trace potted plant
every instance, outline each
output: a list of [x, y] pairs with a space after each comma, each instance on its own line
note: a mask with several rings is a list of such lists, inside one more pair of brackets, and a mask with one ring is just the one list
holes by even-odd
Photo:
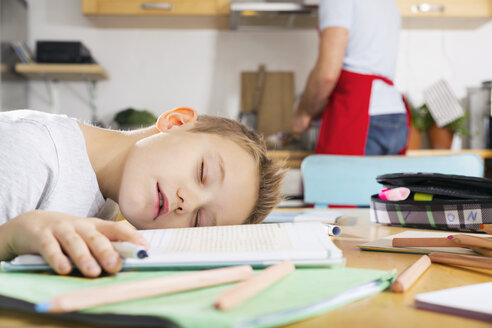
[[409, 139], [408, 149], [419, 149], [421, 142], [422, 134], [427, 132], [431, 126], [434, 122], [433, 118], [428, 110], [426, 105], [423, 105], [417, 108], [411, 106], [412, 121]]
[[445, 128], [450, 130], [454, 132], [456, 134], [461, 137], [466, 137], [470, 136], [470, 133], [466, 123], [467, 123], [469, 116], [469, 111], [465, 110], [463, 116], [445, 125]]
[[156, 122], [157, 118], [153, 113], [147, 110], [139, 110], [132, 108], [127, 108], [115, 114], [114, 120], [118, 125], [120, 129], [129, 130], [149, 126]]
[[469, 113], [466, 109], [463, 116], [453, 121], [442, 127], [436, 125], [428, 109], [426, 103], [415, 110], [416, 118], [412, 120], [419, 126], [421, 132], [427, 129], [430, 142], [433, 149], [450, 149], [454, 133], [462, 137], [469, 136], [469, 131], [466, 125], [468, 119]]

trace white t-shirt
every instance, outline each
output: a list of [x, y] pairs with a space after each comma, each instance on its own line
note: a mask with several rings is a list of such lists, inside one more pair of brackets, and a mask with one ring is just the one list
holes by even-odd
[[[401, 22], [400, 14], [394, 0], [320, 0], [319, 11], [319, 26], [320, 30], [330, 27], [342, 27], [349, 30], [349, 38], [343, 64], [343, 69], [357, 73], [383, 76], [393, 81], [395, 73]], [[372, 87], [369, 115], [376, 115], [398, 113], [405, 113], [405, 108], [400, 93], [393, 87], [380, 80], [374, 80]]]
[[82, 217], [95, 216], [105, 202], [98, 185], [95, 173], [92, 168], [87, 152], [84, 137], [76, 121], [63, 115], [57, 115], [27, 110], [20, 110], [0, 113], [0, 225], [24, 212], [36, 209], [55, 211]]

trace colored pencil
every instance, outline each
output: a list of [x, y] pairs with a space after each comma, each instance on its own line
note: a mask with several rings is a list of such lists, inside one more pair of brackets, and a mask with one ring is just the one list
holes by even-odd
[[37, 312], [48, 312], [57, 313], [77, 311], [97, 306], [142, 298], [155, 296], [185, 291], [228, 283], [246, 279], [253, 275], [252, 267], [248, 265], [229, 267], [161, 277], [136, 281], [125, 282], [72, 292], [59, 295], [47, 301], [35, 304], [35, 308]]
[[492, 249], [489, 249], [477, 247], [472, 247], [471, 249], [480, 254], [485, 256], [492, 257]]
[[459, 247], [462, 245], [458, 245], [452, 241], [445, 237], [439, 238], [393, 238], [392, 243], [392, 247]]
[[454, 254], [439, 252], [433, 252], [428, 255], [433, 263], [439, 263], [455, 265], [472, 267], [488, 269], [492, 269], [492, 259], [484, 257], [468, 255], [464, 255]]
[[480, 224], [480, 229], [481, 229], [488, 234], [492, 234], [492, 224], [482, 224], [481, 226]]
[[450, 240], [454, 242], [459, 245], [462, 245], [468, 247], [479, 247], [492, 249], [492, 238], [488, 237], [481, 237], [473, 236], [462, 234], [458, 234], [456, 235], [451, 235], [447, 237]]
[[260, 292], [295, 270], [295, 266], [289, 261], [285, 261], [271, 266], [263, 270], [259, 273], [240, 283], [235, 285], [221, 294], [215, 302], [215, 308], [222, 310], [228, 310], [238, 305], [244, 301], [254, 296]]
[[394, 292], [401, 293], [407, 290], [424, 272], [428, 269], [431, 264], [431, 260], [430, 260], [429, 256], [425, 255], [420, 257], [417, 261], [408, 267], [399, 275], [397, 277], [393, 283], [390, 288]]

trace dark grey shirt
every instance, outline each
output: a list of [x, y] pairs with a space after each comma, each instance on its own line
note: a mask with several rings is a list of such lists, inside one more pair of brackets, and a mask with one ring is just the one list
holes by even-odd
[[18, 111], [0, 112], [0, 225], [24, 212], [36, 209], [55, 211], [82, 217], [95, 216], [105, 202], [98, 185], [96, 177], [89, 160], [83, 135], [76, 121], [63, 115], [57, 115], [28, 110], [16, 110]]

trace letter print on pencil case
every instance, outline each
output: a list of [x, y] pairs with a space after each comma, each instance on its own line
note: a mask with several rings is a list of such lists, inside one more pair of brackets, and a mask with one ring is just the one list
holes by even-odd
[[395, 173], [378, 176], [377, 181], [388, 188], [407, 187], [412, 192], [406, 200], [398, 201], [389, 201], [380, 199], [377, 194], [372, 195], [370, 207], [371, 221], [383, 224], [409, 227], [458, 231], [479, 232], [481, 224], [492, 224], [492, 179], [465, 176], [430, 173]]

